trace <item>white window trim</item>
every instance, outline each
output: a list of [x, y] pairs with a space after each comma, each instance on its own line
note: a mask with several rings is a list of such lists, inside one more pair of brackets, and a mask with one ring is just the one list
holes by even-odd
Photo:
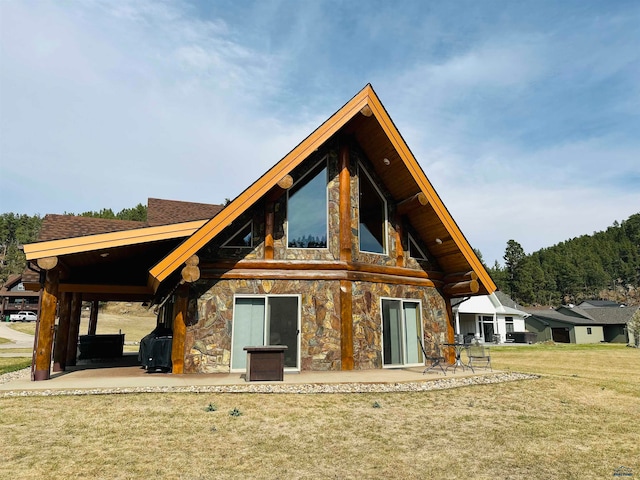
[[366, 167], [360, 162], [358, 162], [358, 173], [359, 175], [364, 172], [381, 199], [384, 206], [383, 244], [383, 253], [360, 250], [360, 206], [359, 202], [360, 198], [360, 190], [359, 192], [360, 181], [358, 177], [358, 196], [357, 194], [358, 202], [358, 248], [360, 252], [376, 255], [388, 256], [389, 233], [388, 230], [388, 208], [387, 201], [385, 197], [378, 187], [376, 183], [369, 173]]
[[[425, 366], [425, 361], [424, 357], [422, 363], [393, 364], [385, 365], [384, 362], [384, 328], [383, 309], [382, 304], [383, 300], [398, 301], [401, 303], [401, 307], [403, 307], [405, 303], [411, 303], [418, 304], [418, 309], [420, 316], [420, 340], [423, 347], [424, 331], [424, 323], [422, 307], [422, 301], [419, 299], [401, 298], [389, 297], [380, 297], [379, 303], [380, 307], [380, 317], [381, 349], [382, 367], [388, 369], [393, 369], [418, 366]], [[404, 309], [402, 309], [403, 314], [402, 329], [402, 342], [403, 350], [406, 351], [406, 336], [404, 332], [406, 321], [404, 317]], [[423, 355], [422, 351], [418, 352]]]
[[330, 242], [329, 235], [329, 190], [328, 186], [329, 180], [329, 168], [328, 155], [326, 155], [316, 163], [303, 174], [292, 186], [291, 189], [301, 182], [319, 165], [324, 162], [325, 166], [325, 175], [326, 173], [325, 182], [325, 198], [327, 210], [326, 211], [326, 233], [326, 247], [315, 248], [293, 247], [289, 247], [289, 190], [287, 190], [287, 195], [286, 199], [287, 203], [286, 230], [285, 234], [286, 236], [286, 241], [285, 245], [288, 250], [301, 250], [305, 251], [312, 250], [325, 251], [329, 249]]
[[[254, 247], [253, 238], [253, 221], [249, 219], [249, 221], [236, 230], [227, 241], [222, 244], [220, 248], [236, 249], [241, 248], [249, 249]], [[238, 233], [248, 226], [250, 224], [251, 236], [250, 246], [233, 246], [228, 244]]]
[[[234, 294], [233, 299], [232, 326], [231, 344], [229, 362], [230, 373], [236, 373], [245, 372], [247, 369], [231, 369], [231, 362], [233, 357], [234, 339], [235, 334], [236, 298], [259, 298], [267, 300], [268, 298], [281, 297], [286, 297], [297, 298], [298, 302], [297, 323], [296, 327], [297, 335], [297, 357], [296, 361], [297, 367], [285, 367], [284, 372], [294, 373], [301, 371], [301, 309], [302, 307], [300, 294], [267, 294], [263, 295], [257, 294]], [[267, 330], [265, 327], [265, 332], [263, 338], [263, 345], [266, 345], [266, 340]], [[268, 308], [265, 308], [265, 316], [262, 321], [266, 323], [266, 316], [268, 312]]]

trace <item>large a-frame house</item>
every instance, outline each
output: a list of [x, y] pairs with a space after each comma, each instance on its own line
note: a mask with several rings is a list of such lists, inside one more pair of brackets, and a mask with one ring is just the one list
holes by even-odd
[[[194, 213], [162, 222], [130, 225], [106, 231], [60, 235], [25, 246], [26, 259], [41, 269], [42, 302], [33, 372], [34, 380], [49, 379], [52, 348], [56, 370], [74, 362], [77, 333], [74, 302], [85, 300], [151, 299], [163, 307], [160, 320], [173, 330], [173, 373], [200, 373], [244, 371], [246, 358], [245, 346], [286, 345], [285, 368], [289, 370], [331, 370], [372, 369], [424, 364], [421, 346], [454, 341], [451, 297], [492, 294], [496, 287], [410, 151], [369, 84], [231, 203], [205, 217]], [[52, 340], [57, 303], [61, 314], [55, 346]]]

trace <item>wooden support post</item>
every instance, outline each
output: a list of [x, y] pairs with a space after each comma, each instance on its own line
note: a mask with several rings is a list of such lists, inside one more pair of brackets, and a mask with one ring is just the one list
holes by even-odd
[[352, 307], [352, 282], [348, 280], [340, 280], [340, 302], [341, 324], [341, 370], [354, 370], [353, 345], [353, 330]]
[[32, 380], [36, 381], [47, 380], [50, 378], [53, 340], [54, 335], [56, 310], [58, 298], [59, 271], [55, 270], [47, 270], [45, 278], [44, 287], [42, 293], [40, 315], [38, 320], [36, 341], [35, 348], [35, 357]]
[[351, 235], [351, 191], [349, 167], [350, 160], [349, 145], [345, 143], [340, 146], [340, 162], [339, 185], [339, 209], [340, 225], [339, 229], [340, 235], [340, 260], [350, 262], [352, 258]]
[[95, 335], [97, 330], [97, 324], [99, 305], [99, 301], [95, 300], [91, 302], [90, 319], [89, 317], [88, 334], [90, 335]]
[[67, 349], [66, 366], [75, 366], [77, 361], [77, 349], [79, 333], [81, 312], [81, 293], [72, 293], [70, 317], [69, 336], [68, 335]]
[[451, 283], [455, 283], [474, 280], [478, 280], [478, 274], [474, 271], [467, 272], [462, 272], [449, 274], [445, 275], [443, 281], [447, 284]]
[[[454, 317], [450, 298], [445, 298], [446, 315], [447, 323], [447, 343], [455, 343]], [[453, 364], [455, 361], [455, 353], [452, 348], [448, 348], [450, 349], [446, 349], [445, 359], [448, 364]]]
[[184, 356], [186, 332], [186, 318], [188, 302], [189, 287], [186, 283], [177, 288], [173, 312], [173, 329], [172, 351], [171, 355], [172, 361], [172, 374], [180, 374], [184, 373]]
[[404, 250], [402, 245], [403, 231], [402, 225], [401, 216], [396, 213], [395, 220], [395, 228], [396, 236], [395, 234], [396, 252], [396, 266], [400, 267], [404, 267]]
[[265, 260], [273, 260], [274, 256], [274, 241], [273, 237], [274, 229], [274, 202], [267, 202], [265, 209], [265, 234], [264, 257]]
[[66, 366], [67, 347], [70, 323], [71, 303], [71, 293], [65, 292], [60, 295], [59, 310], [59, 322], [55, 337], [54, 350], [53, 356], [54, 360], [53, 369], [54, 372], [64, 371]]

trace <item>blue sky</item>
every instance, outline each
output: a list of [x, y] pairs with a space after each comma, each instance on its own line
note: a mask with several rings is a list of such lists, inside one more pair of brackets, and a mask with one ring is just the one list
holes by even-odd
[[171, 2], [118, 0], [89, 2], [0, 1], [0, 211], [33, 214], [57, 213], [133, 207], [151, 197], [217, 203], [236, 196], [367, 84], [371, 83], [417, 159], [472, 246], [480, 249], [487, 264], [501, 259], [508, 239], [516, 239], [528, 252], [598, 230], [640, 211], [640, 1], [397, 1], [251, 1]]

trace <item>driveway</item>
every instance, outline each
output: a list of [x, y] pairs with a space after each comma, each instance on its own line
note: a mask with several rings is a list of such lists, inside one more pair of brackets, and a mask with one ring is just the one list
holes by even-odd
[[0, 344], [0, 356], [7, 357], [23, 356], [27, 357], [31, 356], [31, 353], [3, 353], [1, 349], [14, 349], [18, 348], [33, 349], [34, 341], [34, 336], [20, 332], [19, 332], [9, 327], [9, 324], [4, 322], [0, 322], [0, 338], [11, 339], [11, 343], [4, 343]]

